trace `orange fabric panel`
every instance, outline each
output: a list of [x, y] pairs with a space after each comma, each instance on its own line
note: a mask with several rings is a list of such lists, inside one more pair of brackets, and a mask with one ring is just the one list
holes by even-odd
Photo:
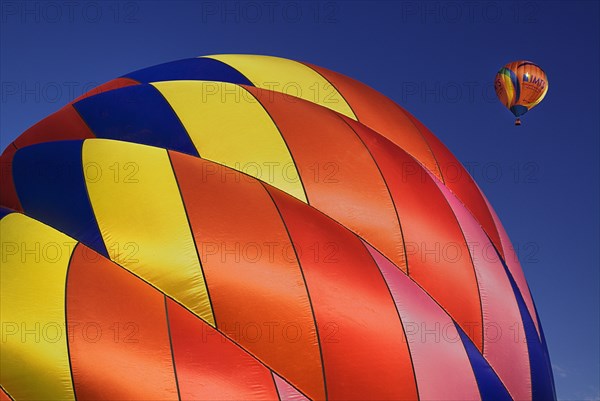
[[12, 173], [12, 166], [14, 154], [17, 150], [14, 144], [10, 144], [4, 151], [0, 157], [0, 205], [17, 211], [23, 211], [17, 194]]
[[139, 84], [139, 82], [130, 78], [117, 78], [100, 85], [94, 88], [82, 95], [77, 98], [71, 103], [75, 103], [79, 101], [88, 97], [112, 90], [120, 88]]
[[274, 381], [270, 370], [242, 349], [205, 322], [169, 298], [167, 304], [173, 352], [181, 400], [276, 400], [278, 396]]
[[37, 123], [28, 129], [13, 142], [17, 148], [22, 148], [33, 144], [51, 141], [72, 140], [94, 138], [95, 136], [80, 116], [73, 106], [69, 104], [47, 117]]
[[477, 280], [472, 261], [461, 230], [452, 210], [430, 175], [416, 160], [373, 131], [352, 120], [346, 119], [363, 139], [376, 159], [389, 187], [398, 211], [403, 231], [406, 248], [409, 275], [431, 295], [459, 324], [481, 351], [482, 343], [482, 315]]
[[414, 374], [407, 343], [401, 322], [392, 297], [376, 264], [358, 237], [321, 213], [294, 200], [288, 195], [274, 188], [268, 188], [282, 215], [299, 256], [317, 322], [325, 372], [328, 400], [417, 400], [417, 393]]
[[337, 113], [314, 104], [279, 93], [275, 93], [251, 87], [246, 87], [264, 106], [278, 127], [289, 148], [300, 174], [310, 204], [354, 231], [376, 247], [400, 267], [406, 268], [402, 235], [392, 200], [375, 162], [359, 138]]
[[[200, 256], [218, 329], [312, 398], [324, 399], [324, 387], [316, 331], [308, 297], [297, 261], [284, 226], [268, 195], [260, 182], [239, 172], [211, 162], [170, 151], [171, 158]], [[295, 327], [303, 334], [295, 341], [289, 341], [287, 330], [292, 334]]]
[[407, 115], [419, 129], [430, 145], [436, 157], [444, 177], [444, 183], [461, 201], [474, 216], [487, 234], [503, 257], [504, 253], [499, 234], [487, 204], [479, 188], [473, 179], [467, 171], [451, 152], [446, 148], [440, 140], [417, 119], [407, 112]]
[[427, 142], [400, 106], [382, 94], [362, 83], [353, 79], [325, 68], [307, 64], [312, 68], [331, 82], [351, 106], [359, 121], [378, 132], [392, 141], [418, 160], [437, 176], [441, 177], [435, 158]]
[[177, 390], [172, 362], [164, 295], [132, 274], [79, 243], [74, 251], [69, 268], [67, 281], [66, 310], [69, 338], [69, 347], [75, 392], [77, 399], [96, 400], [102, 399], [139, 400], [177, 400]]

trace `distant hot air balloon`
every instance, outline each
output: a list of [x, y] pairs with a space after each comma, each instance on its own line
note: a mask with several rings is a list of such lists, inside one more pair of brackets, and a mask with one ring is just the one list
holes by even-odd
[[516, 117], [515, 125], [521, 125], [520, 117], [537, 105], [543, 100], [548, 90], [548, 81], [545, 72], [537, 65], [529, 61], [522, 60], [509, 63], [499, 70], [495, 79], [495, 87], [496, 93], [499, 99]]

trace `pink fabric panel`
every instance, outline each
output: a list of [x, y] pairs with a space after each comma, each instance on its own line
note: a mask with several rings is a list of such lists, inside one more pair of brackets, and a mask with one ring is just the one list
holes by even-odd
[[480, 400], [480, 395], [477, 384], [469, 359], [453, 321], [445, 311], [422, 289], [399, 269], [372, 247], [365, 243], [381, 271], [387, 283], [403, 323], [413, 362], [419, 393], [420, 400]]
[[534, 306], [532, 297], [516, 252], [499, 218], [494, 210], [485, 196], [484, 197], [490, 211], [500, 237], [501, 242], [504, 250], [505, 260], [506, 264], [522, 295], [528, 310], [531, 316], [539, 337], [540, 333], [538, 318]]
[[278, 374], [272, 372], [279, 396], [281, 401], [308, 401], [308, 398], [306, 397], [287, 382], [281, 378]]
[[532, 398], [529, 356], [519, 309], [512, 287], [503, 266], [487, 236], [480, 225], [462, 203], [447, 187], [436, 180], [453, 210], [462, 229], [476, 270], [483, 310], [484, 350], [483, 354], [500, 378], [513, 398], [517, 400], [526, 400]]

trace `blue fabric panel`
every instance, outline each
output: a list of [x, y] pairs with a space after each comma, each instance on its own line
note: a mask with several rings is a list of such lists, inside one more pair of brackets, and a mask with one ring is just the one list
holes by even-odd
[[86, 98], [74, 104], [74, 106], [95, 135], [99, 138], [113, 139], [159, 147], [192, 155], [199, 156], [189, 136], [174, 111], [159, 91], [151, 85], [143, 84], [116, 89]]
[[61, 141], [36, 144], [19, 150], [15, 153], [13, 161], [13, 174], [16, 190], [22, 205], [25, 214], [66, 234], [79, 241], [101, 254], [108, 257], [107, 251], [101, 236], [99, 228], [94, 216], [87, 192], [82, 164], [82, 158], [81, 153], [83, 141]]
[[253, 86], [253, 84], [243, 75], [232, 67], [220, 61], [208, 58], [190, 58], [162, 64], [143, 69], [127, 74], [124, 77], [133, 79], [143, 83], [173, 80], [200, 80], [226, 82]]
[[523, 323], [523, 326], [527, 343], [530, 363], [532, 390], [532, 400], [546, 400], [551, 401], [556, 399], [552, 372], [547, 349], [540, 339], [531, 316], [519, 289], [502, 258], [497, 254], [502, 262], [507, 275], [509, 279], [517, 301]]
[[483, 401], [513, 401], [507, 390], [495, 372], [476, 347], [460, 327], [455, 322], [455, 325], [460, 335], [463, 344], [466, 350], [477, 381], [478, 387]]

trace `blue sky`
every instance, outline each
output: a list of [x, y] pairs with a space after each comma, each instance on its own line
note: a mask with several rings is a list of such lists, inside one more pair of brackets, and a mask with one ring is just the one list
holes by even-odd
[[[494, 206], [517, 248], [543, 323], [554, 367], [558, 397], [565, 400], [600, 400], [599, 259], [599, 86], [600, 10], [597, 1], [483, 1], [429, 2], [405, 1], [197, 1], [1, 1], [0, 56], [1, 91], [0, 146], [2, 150], [25, 129], [95, 85], [134, 70], [167, 61], [199, 55], [219, 53], [251, 53], [275, 55], [306, 61], [344, 73], [368, 84], [400, 103], [428, 126], [469, 169]], [[492, 78], [504, 63], [525, 58], [541, 65], [549, 76], [549, 93], [543, 103], [524, 117], [522, 127], [514, 127], [512, 115], [495, 100]]]

